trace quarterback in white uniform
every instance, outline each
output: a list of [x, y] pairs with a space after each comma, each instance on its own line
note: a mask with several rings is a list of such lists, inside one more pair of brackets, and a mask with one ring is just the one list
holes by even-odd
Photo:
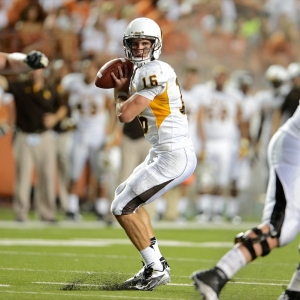
[[[73, 137], [71, 152], [71, 165], [70, 176], [69, 199], [69, 205], [67, 214], [67, 218], [76, 220], [79, 212], [79, 196], [77, 192], [77, 183], [84, 169], [86, 162], [89, 161], [93, 173], [96, 177], [98, 181], [97, 200], [96, 198], [95, 208], [99, 218], [103, 218], [109, 212], [109, 203], [106, 197], [106, 189], [104, 180], [103, 171], [99, 167], [99, 153], [105, 144], [106, 140], [106, 132], [108, 125], [107, 119], [112, 120], [114, 112], [112, 102], [104, 91], [96, 87], [94, 83], [94, 74], [99, 69], [97, 64], [93, 61], [87, 60], [83, 62], [83, 74], [79, 73], [72, 73], [67, 75], [63, 78], [62, 83], [64, 90], [70, 93], [69, 100], [69, 105], [71, 112], [71, 116], [74, 120], [76, 127]], [[107, 115], [110, 110], [112, 116], [108, 119]]]
[[[257, 257], [268, 255], [272, 249], [286, 245], [292, 242], [298, 235], [300, 228], [300, 203], [299, 198], [300, 186], [300, 108], [299, 106], [294, 114], [273, 136], [269, 144], [268, 151], [268, 157], [270, 169], [269, 179], [262, 219], [262, 223], [258, 226], [236, 236], [236, 245], [221, 258], [214, 268], [195, 272], [192, 277], [201, 295], [206, 299], [218, 299], [219, 294], [226, 283], [231, 278], [242, 268]], [[283, 300], [300, 299], [300, 264], [293, 276], [287, 289], [278, 299]]]
[[196, 158], [192, 141], [190, 137], [187, 118], [176, 74], [170, 65], [164, 62], [157, 60], [160, 54], [162, 45], [162, 36], [160, 28], [153, 20], [146, 18], [137, 18], [130, 23], [125, 31], [123, 40], [126, 57], [134, 63], [135, 67], [132, 77], [128, 79], [128, 71], [126, 67], [124, 75], [120, 67], [120, 80], [112, 73], [114, 79], [116, 83], [115, 93], [116, 105], [116, 111], [118, 118], [121, 122], [131, 122], [134, 117], [138, 116], [146, 137], [152, 146], [144, 162], [137, 167], [125, 182], [116, 189], [115, 198], [111, 207], [111, 211], [143, 258], [144, 266], [135, 276], [129, 279], [124, 283], [127, 288], [143, 290], [152, 290], [156, 287], [170, 282], [170, 268], [160, 252], [148, 215], [142, 206], [150, 203], [170, 189], [179, 184], [192, 174], [196, 165]]

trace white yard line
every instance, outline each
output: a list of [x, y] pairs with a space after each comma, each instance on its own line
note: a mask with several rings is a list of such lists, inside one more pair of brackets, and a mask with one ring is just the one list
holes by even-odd
[[[67, 221], [61, 221], [55, 224], [50, 224], [46, 222], [34, 221], [29, 221], [22, 223], [17, 222], [13, 221], [0, 221], [0, 228], [4, 228], [29, 229], [33, 228], [33, 229], [56, 228], [64, 228], [75, 229], [82, 228], [80, 229], [98, 230], [102, 228], [106, 228], [107, 226], [104, 222], [94, 221], [73, 222]], [[155, 229], [175, 229], [173, 230], [184, 229], [190, 230], [199, 229], [204, 229], [233, 230], [244, 230], [257, 226], [257, 222], [243, 222], [239, 225], [235, 225], [227, 222], [215, 223], [201, 223], [194, 221], [183, 222], [167, 221], [159, 221], [152, 224]], [[122, 229], [119, 224], [116, 223], [111, 226], [115, 229]]]
[[[127, 239], [76, 239], [64, 240], [42, 239], [27, 239], [13, 238], [9, 239], [5, 238], [0, 240], [0, 246], [45, 246], [74, 247], [106, 247], [116, 245], [125, 245], [132, 246], [131, 242]], [[233, 243], [231, 242], [193, 242], [170, 240], [159, 240], [160, 246], [169, 247], [186, 247], [197, 248], [228, 248], [232, 247]]]
[[[105, 285], [87, 284], [77, 284], [65, 282], [31, 282], [32, 284], [51, 285], [63, 285], [65, 286], [70, 285], [86, 287], [101, 287]], [[253, 282], [233, 281], [231, 281], [227, 282], [232, 284], [251, 285], [255, 285], [274, 286], [281, 286], [285, 283], [271, 283]], [[192, 284], [174, 283], [170, 283], [166, 285], [168, 285], [178, 287], [189, 287], [194, 285]]]
[[[126, 296], [118, 295], [110, 295], [98, 293], [94, 295], [90, 293], [86, 294], [80, 293], [76, 293], [76, 296], [79, 297], [99, 298], [110, 299], [108, 298], [117, 299], [136, 299], [140, 300], [142, 298], [139, 296], [134, 296], [130, 295]], [[63, 293], [59, 292], [55, 293], [47, 292], [29, 292], [19, 291], [21, 292], [15, 291], [1, 291], [0, 289], [0, 293], [20, 294], [35, 295], [53, 295], [57, 297], [61, 297], [58, 299], [62, 299], [62, 297], [73, 297], [74, 299], [74, 293], [70, 293], [64, 292]], [[161, 300], [165, 300], [169, 298], [162, 298], [146, 297], [143, 295], [142, 299]], [[187, 299], [180, 298], [176, 298], [176, 300], [185, 300]]]

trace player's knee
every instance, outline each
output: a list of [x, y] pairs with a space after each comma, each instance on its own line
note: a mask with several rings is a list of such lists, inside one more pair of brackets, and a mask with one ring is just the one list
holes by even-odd
[[271, 249], [268, 242], [268, 238], [269, 238], [273, 239], [278, 238], [277, 233], [277, 232], [268, 227], [268, 230], [263, 232], [260, 228], [254, 228], [250, 230], [245, 233], [242, 232], [238, 234], [235, 238], [235, 243], [241, 243], [248, 250], [251, 255], [252, 259], [253, 260], [257, 258], [257, 254], [254, 248], [255, 243], [256, 244], [260, 244], [261, 248], [261, 251], [260, 256], [265, 256], [269, 254], [271, 250]]
[[119, 202], [115, 199], [111, 204], [110, 210], [111, 212], [114, 216], [121, 215], [122, 213], [122, 212], [119, 207], [118, 203]]
[[126, 185], [124, 181], [123, 183], [122, 183], [116, 188], [115, 193], [115, 197], [117, 197], [124, 189]]

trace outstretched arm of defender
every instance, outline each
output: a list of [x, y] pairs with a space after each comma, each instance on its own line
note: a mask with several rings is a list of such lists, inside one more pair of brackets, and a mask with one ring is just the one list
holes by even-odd
[[48, 58], [42, 53], [34, 50], [27, 54], [19, 53], [18, 52], [12, 53], [8, 53], [0, 52], [0, 73], [5, 74], [20, 73], [24, 73], [33, 70], [47, 67], [49, 62]]

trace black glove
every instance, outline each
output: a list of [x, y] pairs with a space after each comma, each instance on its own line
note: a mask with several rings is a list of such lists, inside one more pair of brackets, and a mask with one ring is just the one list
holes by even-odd
[[34, 50], [27, 54], [27, 55], [24, 61], [30, 68], [34, 69], [38, 69], [47, 67], [49, 62], [48, 58], [42, 53], [38, 51]]

